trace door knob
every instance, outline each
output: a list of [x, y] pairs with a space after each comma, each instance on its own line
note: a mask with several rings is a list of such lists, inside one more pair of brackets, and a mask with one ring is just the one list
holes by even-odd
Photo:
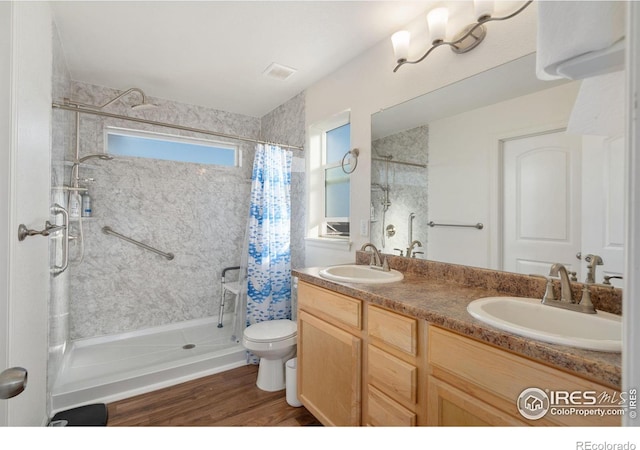
[[0, 373], [0, 399], [8, 399], [18, 395], [25, 389], [27, 381], [27, 370], [20, 367], [14, 367], [5, 370]]

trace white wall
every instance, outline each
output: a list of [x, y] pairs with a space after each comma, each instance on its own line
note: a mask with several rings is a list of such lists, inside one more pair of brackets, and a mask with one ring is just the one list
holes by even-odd
[[498, 269], [498, 249], [500, 221], [499, 214], [499, 140], [554, 130], [566, 127], [579, 87], [579, 83], [571, 83], [464, 113], [430, 123], [429, 148], [429, 219], [439, 223], [470, 224], [479, 222], [485, 225], [483, 229], [434, 227], [430, 230], [426, 258], [438, 261]]
[[[317, 243], [306, 245], [306, 266], [315, 266], [347, 259], [353, 261], [353, 252], [369, 240], [369, 236], [360, 236], [360, 221], [368, 221], [370, 212], [370, 195], [371, 115], [378, 111], [525, 55], [534, 52], [536, 47], [536, 7], [535, 2], [521, 14], [508, 21], [487, 24], [488, 33], [484, 42], [469, 54], [457, 55], [445, 48], [437, 49], [421, 64], [404, 66], [397, 72], [393, 74], [394, 60], [390, 39], [386, 39], [350, 63], [315, 84], [306, 91], [306, 128], [343, 111], [351, 110], [351, 146], [360, 150], [359, 166], [352, 176], [351, 207], [352, 247], [336, 249], [319, 247]], [[426, 51], [427, 45], [425, 17], [421, 16], [407, 26], [412, 32], [411, 60]], [[471, 21], [472, 3], [468, 2], [461, 6], [457, 1], [455, 7], [460, 11], [464, 5], [468, 10], [463, 18], [451, 17], [449, 22], [452, 30], [460, 29]], [[512, 1], [499, 4], [497, 14], [515, 9]]]

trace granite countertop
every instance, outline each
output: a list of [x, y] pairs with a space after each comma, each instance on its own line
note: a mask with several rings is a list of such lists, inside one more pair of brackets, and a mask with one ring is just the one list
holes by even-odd
[[600, 352], [547, 343], [523, 337], [497, 329], [472, 317], [466, 309], [470, 302], [479, 298], [500, 295], [510, 295], [491, 288], [476, 286], [469, 286], [439, 279], [427, 278], [421, 273], [404, 272], [404, 281], [385, 284], [356, 284], [335, 282], [319, 277], [320, 268], [293, 269], [293, 275], [303, 281], [414, 317], [425, 320], [430, 323], [485, 342], [557, 368], [562, 369], [603, 384], [620, 389], [621, 383], [621, 354], [612, 352]]

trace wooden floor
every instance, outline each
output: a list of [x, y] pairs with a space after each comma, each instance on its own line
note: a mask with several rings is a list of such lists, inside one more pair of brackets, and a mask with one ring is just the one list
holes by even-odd
[[202, 378], [171, 387], [108, 404], [108, 426], [304, 426], [321, 424], [303, 407], [292, 407], [286, 403], [285, 391], [267, 392], [258, 389], [255, 384], [258, 365], [248, 365], [222, 373]]

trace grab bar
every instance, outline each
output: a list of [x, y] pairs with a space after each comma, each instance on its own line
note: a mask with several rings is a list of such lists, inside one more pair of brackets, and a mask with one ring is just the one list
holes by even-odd
[[121, 239], [140, 247], [164, 257], [168, 260], [174, 260], [174, 253], [166, 253], [159, 250], [155, 248], [135, 240], [125, 236], [119, 233], [114, 231], [111, 227], [105, 225], [102, 229], [103, 234], [113, 235]]
[[484, 225], [482, 223], [478, 223], [470, 225], [447, 224], [439, 224], [435, 223], [431, 220], [428, 224], [428, 226], [433, 227], [437, 226], [450, 227], [463, 227], [476, 228], [480, 230], [483, 229]]
[[68, 268], [69, 262], [69, 242], [70, 238], [69, 233], [69, 215], [67, 210], [63, 207], [56, 203], [51, 208], [52, 214], [62, 214], [63, 218], [63, 223], [62, 228], [64, 229], [63, 252], [63, 261], [61, 266], [54, 265], [52, 271], [54, 278], [62, 273]]

